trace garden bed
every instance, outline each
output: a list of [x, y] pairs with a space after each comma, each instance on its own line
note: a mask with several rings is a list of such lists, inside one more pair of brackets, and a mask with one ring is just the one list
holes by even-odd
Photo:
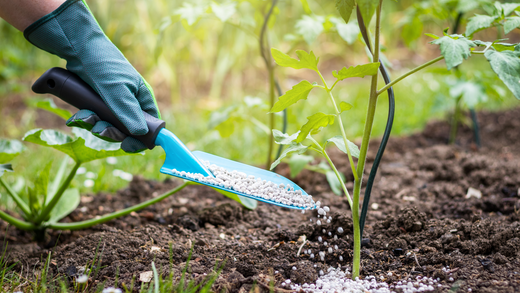
[[[400, 281], [428, 277], [435, 279], [435, 292], [445, 292], [453, 288], [466, 292], [512, 292], [520, 290], [520, 145], [517, 140], [520, 133], [520, 108], [504, 112], [479, 114], [483, 147], [477, 151], [470, 128], [460, 127], [457, 145], [446, 146], [450, 127], [444, 122], [430, 123], [423, 132], [403, 138], [391, 138], [374, 186], [362, 253], [362, 274], [395, 286]], [[132, 277], [151, 270], [152, 260], [164, 275], [170, 272], [170, 244], [172, 248], [173, 269], [179, 277], [193, 244], [194, 249], [189, 271], [191, 278], [200, 279], [215, 269], [215, 263], [225, 261], [225, 267], [213, 287], [214, 291], [249, 292], [253, 286], [261, 291], [269, 291], [269, 276], [274, 273], [276, 290], [287, 292], [286, 280], [301, 284], [316, 282], [320, 271], [327, 272], [330, 267], [350, 268], [352, 257], [352, 223], [346, 199], [333, 194], [324, 175], [304, 170], [293, 181], [331, 209], [332, 222], [316, 226], [317, 212], [302, 212], [259, 203], [257, 210], [249, 211], [211, 189], [199, 186], [189, 186], [173, 196], [144, 210], [90, 229], [78, 231], [54, 232], [42, 243], [31, 242], [31, 234], [10, 227], [5, 235], [6, 223], [1, 221], [1, 236], [9, 241], [9, 263], [17, 262], [15, 269], [32, 280], [35, 271], [41, 270], [48, 252], [53, 251], [49, 272], [51, 276], [64, 275], [70, 279], [94, 258], [98, 244], [102, 253], [102, 264], [98, 276], [89, 283], [113, 285], [118, 270], [118, 284], [130, 285]], [[146, 181], [136, 176], [128, 188], [113, 194], [83, 195], [81, 205], [63, 221], [79, 221], [124, 208], [158, 195], [180, 184], [176, 179], [163, 182]], [[347, 156], [333, 149], [330, 155], [351, 182]], [[301, 251], [310, 249], [315, 256], [312, 260], [307, 252], [297, 256], [303, 235], [308, 239]], [[321, 261], [317, 253], [335, 245], [339, 246]], [[369, 167], [375, 155], [377, 141], [373, 141], [368, 158]], [[277, 172], [289, 176], [288, 166], [281, 164]], [[469, 188], [479, 191], [467, 198]], [[319, 238], [330, 243], [326, 248]], [[339, 227], [343, 228], [343, 233], [337, 233]], [[352, 182], [346, 186], [352, 190]]]

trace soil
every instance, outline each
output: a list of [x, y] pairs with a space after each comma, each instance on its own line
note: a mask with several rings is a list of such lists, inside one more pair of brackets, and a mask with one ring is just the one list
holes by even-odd
[[[432, 122], [423, 132], [400, 138], [391, 138], [374, 186], [362, 250], [362, 276], [372, 275], [391, 284], [419, 276], [438, 278], [440, 285], [435, 292], [513, 292], [520, 292], [520, 145], [517, 141], [520, 133], [520, 108], [498, 113], [480, 113], [482, 148], [478, 149], [473, 142], [472, 130], [461, 125], [456, 145], [446, 145], [450, 128], [446, 122]], [[93, 291], [99, 283], [111, 287], [117, 279], [119, 286], [129, 286], [135, 277], [135, 292], [143, 283], [138, 280], [141, 273], [152, 270], [152, 261], [164, 277], [171, 272], [179, 278], [193, 245], [193, 254], [188, 265], [188, 277], [200, 281], [222, 264], [223, 268], [212, 288], [218, 292], [248, 292], [255, 286], [255, 292], [269, 292], [269, 278], [274, 274], [276, 292], [289, 292], [281, 283], [290, 278], [295, 283], [314, 282], [319, 276], [319, 271], [332, 267], [350, 268], [352, 259], [352, 223], [347, 201], [331, 191], [324, 175], [304, 170], [293, 181], [331, 209], [332, 222], [316, 226], [317, 211], [305, 213], [260, 203], [255, 211], [244, 209], [237, 203], [206, 187], [190, 186], [165, 200], [141, 211], [90, 229], [75, 231], [51, 232], [45, 242], [34, 242], [30, 234], [10, 227], [0, 236], [8, 240], [9, 263], [16, 264], [15, 269], [30, 279], [40, 270], [48, 254], [52, 252], [49, 275], [56, 279], [60, 276], [71, 280], [96, 258], [101, 257], [89, 282]], [[179, 185], [179, 181], [171, 179], [164, 182], [147, 181], [136, 176], [127, 188], [115, 194], [83, 195], [81, 205], [63, 221], [80, 221], [130, 206], [158, 195]], [[331, 148], [330, 155], [348, 179], [352, 180], [346, 156]], [[339, 247], [322, 262], [317, 256], [318, 252], [327, 250], [317, 237]], [[378, 144], [376, 139], [371, 145], [367, 168], [369, 172]], [[303, 242], [303, 235], [307, 239], [302, 250], [311, 249], [316, 256], [312, 260], [307, 253], [296, 256]], [[289, 168], [282, 164], [277, 172], [289, 177]], [[2, 221], [0, 231], [6, 230], [6, 225]], [[344, 233], [336, 232], [339, 227], [343, 227]]]

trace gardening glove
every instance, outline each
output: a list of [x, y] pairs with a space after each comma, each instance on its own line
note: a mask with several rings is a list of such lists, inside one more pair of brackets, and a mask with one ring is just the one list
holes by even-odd
[[[142, 111], [160, 119], [160, 115], [153, 92], [150, 86], [108, 38], [104, 33], [93, 16], [84, 0], [66, 0], [59, 8], [30, 25], [24, 32], [25, 38], [34, 45], [67, 61], [67, 69], [76, 74], [94, 89], [100, 96], [113, 113], [126, 127], [131, 135], [144, 135], [149, 131]], [[87, 129], [100, 138], [113, 142], [122, 141], [121, 148], [128, 152], [136, 152], [146, 149], [145, 145], [136, 139], [127, 136], [107, 122], [101, 120], [94, 112], [87, 110], [80, 110], [67, 121], [67, 126], [81, 127]]]

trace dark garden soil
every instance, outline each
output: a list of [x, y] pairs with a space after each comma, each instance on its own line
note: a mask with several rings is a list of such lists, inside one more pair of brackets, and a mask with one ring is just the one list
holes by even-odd
[[[493, 292], [520, 292], [520, 142], [520, 108], [504, 112], [479, 114], [483, 147], [477, 151], [471, 130], [465, 126], [460, 129], [457, 145], [446, 146], [449, 128], [445, 122], [430, 123], [423, 132], [407, 137], [391, 139], [374, 186], [362, 253], [362, 276], [372, 275], [389, 283], [417, 276], [440, 278], [438, 292]], [[200, 280], [213, 271], [217, 262], [226, 264], [213, 289], [219, 292], [249, 292], [254, 285], [256, 292], [269, 291], [269, 275], [274, 274], [278, 292], [289, 292], [280, 284], [288, 278], [297, 283], [313, 282], [318, 278], [320, 269], [326, 271], [328, 266], [350, 268], [352, 259], [352, 223], [346, 199], [332, 193], [324, 175], [304, 171], [293, 180], [320, 201], [331, 208], [332, 223], [316, 226], [317, 212], [302, 212], [259, 203], [257, 210], [247, 210], [211, 189], [200, 186], [190, 186], [160, 203], [117, 220], [82, 231], [51, 232], [45, 243], [32, 242], [31, 235], [10, 227], [5, 235], [5, 222], [0, 224], [1, 237], [9, 241], [9, 262], [18, 262], [15, 268], [31, 279], [41, 267], [49, 252], [53, 251], [49, 274], [54, 277], [64, 276], [70, 280], [94, 259], [97, 246], [102, 253], [102, 262], [98, 274], [89, 281], [93, 288], [98, 284], [113, 285], [118, 271], [118, 284], [130, 284], [134, 275], [138, 286], [140, 273], [150, 271], [152, 260], [165, 277], [171, 270], [179, 277], [193, 244], [194, 250], [189, 267], [189, 277]], [[179, 181], [152, 182], [135, 177], [128, 188], [113, 194], [85, 195], [79, 207], [64, 221], [79, 221], [127, 207], [158, 195], [179, 185]], [[340, 247], [332, 254], [327, 254], [324, 263], [306, 254], [297, 256], [303, 234], [308, 240], [303, 249], [311, 248], [314, 253], [327, 248], [317, 240], [320, 235], [328, 243]], [[331, 149], [331, 154], [342, 172], [351, 180], [346, 156]], [[368, 171], [374, 158], [378, 142], [374, 140], [369, 157]], [[288, 166], [282, 165], [277, 172], [288, 177]], [[466, 197], [470, 188], [475, 189], [477, 196]], [[329, 231], [340, 236], [336, 241], [328, 235]], [[345, 229], [343, 234], [336, 233], [338, 227]]]

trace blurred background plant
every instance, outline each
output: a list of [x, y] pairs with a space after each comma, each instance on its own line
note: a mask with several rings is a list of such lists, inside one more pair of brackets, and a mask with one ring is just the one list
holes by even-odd
[[[259, 46], [262, 24], [274, 1], [262, 0], [196, 1], [88, 0], [89, 5], [107, 35], [152, 85], [168, 127], [192, 149], [198, 149], [243, 162], [263, 166], [268, 151], [269, 119], [265, 109], [269, 109], [270, 79]], [[398, 105], [392, 134], [401, 135], [420, 130], [430, 119], [443, 117], [453, 109], [453, 99], [474, 100], [475, 108], [497, 109], [509, 107], [518, 103], [494, 74], [487, 76], [489, 65], [484, 57], [464, 65], [460, 78], [447, 80], [443, 64], [404, 80], [395, 90]], [[267, 24], [267, 44], [292, 55], [296, 49], [313, 51], [320, 57], [321, 66], [332, 69], [369, 62], [361, 47], [361, 42], [354, 43], [360, 36], [356, 23], [342, 24], [335, 8], [335, 1], [299, 0], [279, 0], [273, 9]], [[1, 118], [0, 137], [20, 140], [26, 131], [36, 127], [68, 130], [61, 119], [37, 108], [32, 101], [36, 95], [29, 90], [32, 82], [51, 66], [65, 66], [64, 61], [35, 48], [24, 39], [22, 33], [0, 19], [0, 112]], [[438, 46], [428, 45], [429, 37], [423, 35], [423, 29], [441, 34], [444, 29], [453, 25], [460, 11], [465, 12], [460, 21], [461, 33], [475, 13], [491, 15], [490, 11], [478, 8], [491, 1], [460, 1], [439, 0], [423, 1], [404, 0], [388, 2], [382, 19], [395, 25], [382, 28], [383, 59], [395, 76], [438, 55]], [[167, 176], [158, 174], [165, 155], [158, 148], [143, 156], [131, 156], [105, 159], [86, 163], [71, 184], [82, 192], [112, 191], [126, 186], [133, 175], [162, 180]], [[346, 134], [351, 138], [361, 137], [367, 103], [366, 80], [356, 80], [334, 89], [334, 94], [352, 105]], [[4, 177], [8, 184], [15, 185], [19, 178], [44, 167], [48, 161], [60, 157], [59, 152], [46, 148], [13, 159], [18, 172]], [[295, 106], [286, 113], [290, 125], [302, 125], [326, 97], [326, 92], [309, 100], [306, 108]], [[304, 71], [286, 70], [275, 73], [283, 93], [303, 78], [315, 78]], [[501, 27], [493, 25], [490, 29], [474, 33], [482, 40], [495, 39]], [[382, 134], [387, 120], [375, 120], [374, 136]], [[309, 166], [310, 159], [297, 157], [291, 160], [293, 166]], [[514, 30], [507, 35], [511, 43], [520, 41], [519, 30]], [[387, 112], [387, 99], [379, 99], [378, 111]], [[276, 115], [274, 128], [281, 129], [283, 115]], [[60, 164], [54, 164], [50, 172], [55, 172]], [[288, 128], [288, 134], [298, 130]], [[63, 103], [56, 101], [59, 106], [66, 107]], [[518, 11], [511, 11], [512, 18]], [[478, 94], [466, 94], [472, 90]]]

